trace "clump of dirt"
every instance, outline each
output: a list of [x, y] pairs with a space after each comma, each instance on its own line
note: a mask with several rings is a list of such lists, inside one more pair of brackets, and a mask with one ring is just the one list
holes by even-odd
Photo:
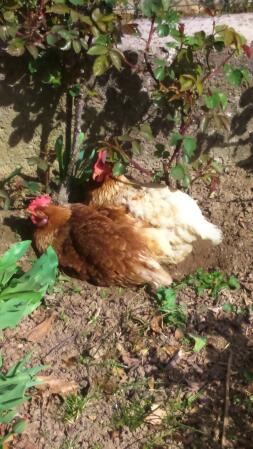
[[[15, 449], [126, 449], [173, 448], [177, 449], [220, 448], [221, 436], [223, 427], [228, 377], [230, 381], [229, 395], [230, 403], [225, 421], [226, 435], [226, 448], [252, 448], [253, 382], [252, 332], [253, 252], [253, 177], [241, 168], [233, 168], [221, 178], [220, 190], [210, 199], [208, 188], [201, 183], [195, 185], [192, 194], [198, 200], [205, 215], [222, 229], [224, 236], [222, 244], [217, 248], [210, 247], [207, 243], [197, 244], [193, 254], [179, 266], [173, 268], [173, 276], [179, 278], [201, 267], [208, 269], [216, 268], [230, 275], [237, 275], [242, 287], [237, 291], [223, 290], [216, 300], [206, 292], [199, 297], [190, 286], [178, 293], [178, 302], [187, 307], [188, 319], [186, 328], [165, 325], [153, 297], [144, 289], [100, 288], [61, 277], [54, 289], [45, 299], [43, 305], [15, 329], [5, 331], [1, 345], [6, 367], [29, 351], [33, 351], [32, 364], [41, 363], [49, 366], [45, 374], [60, 380], [76, 383], [79, 395], [87, 399], [86, 405], [80, 412], [80, 416], [73, 423], [66, 413], [66, 402], [61, 395], [39, 390], [33, 392], [31, 400], [20, 409], [29, 422], [27, 430], [14, 443]], [[12, 219], [5, 212], [0, 225], [1, 240], [0, 247], [1, 254], [17, 238], [18, 218]], [[46, 333], [34, 341], [28, 340], [29, 332], [54, 313], [55, 317]], [[193, 352], [193, 342], [188, 335], [207, 337], [207, 343], [200, 352]], [[21, 233], [23, 239], [31, 231], [23, 226]], [[222, 307], [227, 304], [231, 304], [227, 312]], [[228, 360], [232, 366], [228, 374]]]

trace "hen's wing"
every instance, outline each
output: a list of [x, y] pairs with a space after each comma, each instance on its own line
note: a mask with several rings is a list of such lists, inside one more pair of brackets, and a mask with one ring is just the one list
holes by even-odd
[[70, 221], [71, 238], [74, 246], [80, 257], [85, 260], [89, 274], [91, 280], [100, 285], [108, 285], [112, 284], [131, 285], [141, 284], [152, 281], [152, 273], [158, 277], [160, 272], [161, 276], [164, 276], [163, 281], [168, 284], [170, 279], [169, 275], [161, 268], [159, 264], [146, 249], [145, 243], [141, 236], [129, 222], [129, 217], [124, 213], [124, 209], [110, 208], [95, 209], [87, 206], [76, 204], [72, 206], [72, 213]]

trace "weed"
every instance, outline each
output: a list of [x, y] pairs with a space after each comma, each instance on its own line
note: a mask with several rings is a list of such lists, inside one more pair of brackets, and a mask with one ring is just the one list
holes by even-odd
[[[28, 399], [26, 395], [28, 389], [41, 382], [36, 379], [36, 374], [44, 368], [42, 365], [35, 366], [27, 369], [25, 366], [31, 356], [28, 354], [9, 369], [7, 373], [0, 372], [0, 426], [8, 426], [8, 432], [5, 436], [0, 436], [0, 449], [12, 434], [19, 434], [23, 432], [26, 426], [26, 420], [19, 418], [17, 420], [17, 407]], [[2, 368], [2, 360], [0, 360], [0, 368]]]
[[151, 399], [144, 400], [136, 400], [128, 405], [119, 407], [114, 414], [112, 419], [113, 425], [116, 429], [120, 429], [124, 427], [124, 426], [128, 427], [130, 431], [133, 431], [140, 427], [144, 422], [145, 418], [150, 412], [152, 403]]
[[70, 317], [63, 311], [61, 311], [59, 315], [59, 319], [64, 322], [67, 323], [69, 321]]
[[156, 299], [158, 304], [159, 310], [163, 315], [164, 322], [173, 326], [180, 327], [185, 327], [187, 320], [187, 315], [186, 310], [183, 306], [176, 303], [176, 294], [173, 288], [166, 288], [162, 287], [157, 290]]
[[240, 285], [236, 277], [232, 276], [228, 277], [219, 271], [207, 272], [202, 269], [198, 269], [194, 274], [188, 276], [181, 282], [173, 284], [174, 286], [174, 290], [178, 291], [188, 286], [192, 287], [198, 295], [201, 295], [204, 291], [208, 291], [212, 297], [217, 298], [221, 290], [226, 289], [236, 289], [240, 287]]
[[85, 396], [72, 394], [67, 396], [64, 402], [64, 409], [63, 422], [73, 424], [81, 415], [86, 407], [91, 397], [87, 396]]
[[69, 439], [67, 440], [58, 447], [58, 449], [77, 449], [77, 445], [76, 447], [74, 440], [71, 439], [70, 441]]

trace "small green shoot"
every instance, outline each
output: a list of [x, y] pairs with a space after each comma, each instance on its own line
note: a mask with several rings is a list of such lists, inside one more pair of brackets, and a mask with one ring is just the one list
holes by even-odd
[[[0, 436], [0, 449], [4, 448], [4, 442], [12, 435], [22, 433], [26, 426], [26, 421], [23, 419], [14, 419], [18, 416], [17, 407], [29, 399], [29, 398], [26, 394], [30, 388], [40, 383], [36, 378], [36, 374], [46, 367], [42, 365], [38, 365], [27, 369], [25, 366], [29, 360], [30, 354], [27, 355], [10, 368], [6, 373], [0, 372], [0, 426], [8, 426], [8, 431], [4, 436]], [[2, 369], [2, 359], [0, 365], [0, 369]]]
[[113, 425], [116, 429], [120, 429], [124, 427], [124, 426], [128, 427], [130, 431], [134, 431], [141, 426], [144, 422], [146, 416], [150, 413], [152, 402], [149, 398], [145, 400], [136, 400], [128, 405], [120, 407], [114, 414], [112, 419]]
[[207, 338], [204, 336], [199, 336], [191, 334], [188, 334], [190, 338], [194, 340], [194, 344], [193, 351], [197, 353], [201, 351], [205, 346], [207, 342]]
[[76, 394], [72, 394], [67, 396], [64, 402], [64, 410], [63, 421], [66, 423], [72, 424], [80, 417], [87, 406], [88, 402], [89, 402], [90, 398], [89, 396], [84, 396]]
[[165, 323], [176, 327], [184, 327], [187, 322], [187, 315], [186, 308], [176, 302], [176, 294], [173, 288], [168, 288], [160, 287], [156, 293], [156, 299], [159, 309], [159, 311], [163, 314], [163, 318]]

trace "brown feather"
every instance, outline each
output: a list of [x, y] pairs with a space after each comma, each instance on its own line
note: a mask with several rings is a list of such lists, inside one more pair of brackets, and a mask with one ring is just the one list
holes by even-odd
[[39, 251], [44, 251], [50, 243], [57, 252], [60, 264], [63, 268], [73, 270], [76, 276], [90, 281], [96, 284], [107, 286], [114, 284], [123, 285], [137, 285], [147, 283], [158, 285], [162, 283], [170, 284], [171, 280], [169, 275], [159, 264], [154, 256], [149, 252], [149, 245], [141, 234], [141, 226], [130, 215], [126, 214], [123, 207], [105, 207], [97, 208], [80, 204], [73, 204], [68, 207], [50, 205], [42, 209], [48, 218], [48, 223], [35, 231], [35, 244]]

